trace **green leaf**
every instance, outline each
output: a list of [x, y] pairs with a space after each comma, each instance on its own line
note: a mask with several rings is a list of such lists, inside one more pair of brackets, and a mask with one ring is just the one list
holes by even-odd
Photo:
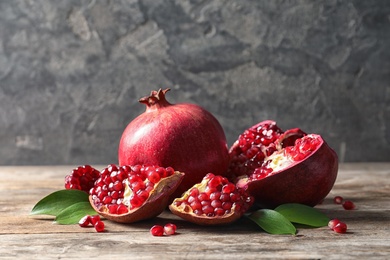
[[330, 219], [323, 213], [314, 208], [305, 205], [294, 203], [288, 203], [290, 204], [285, 204], [278, 206], [275, 210], [292, 222], [306, 225], [314, 227], [322, 227], [327, 225]]
[[292, 223], [289, 220], [279, 213], [273, 210], [267, 209], [261, 209], [249, 215], [249, 219], [250, 219], [260, 226], [262, 229], [268, 233], [273, 234], [291, 234], [295, 235], [296, 231], [296, 229]]
[[86, 192], [78, 190], [71, 189], [69, 190], [60, 190], [52, 193], [48, 195], [39, 201], [33, 208], [30, 214], [33, 215], [51, 215], [56, 216], [62, 211], [70, 206], [79, 202], [88, 202], [88, 195]]
[[87, 215], [95, 215], [97, 214], [95, 210], [92, 207], [89, 202], [78, 202], [66, 208], [59, 213], [55, 219], [55, 222], [59, 224], [65, 224], [63, 225], [73, 224], [77, 224], [81, 218]]

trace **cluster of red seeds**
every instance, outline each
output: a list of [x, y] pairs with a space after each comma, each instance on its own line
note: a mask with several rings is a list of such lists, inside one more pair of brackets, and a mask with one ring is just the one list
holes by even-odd
[[[328, 224], [329, 228], [338, 233], [346, 233], [347, 229], [347, 227], [346, 223], [342, 222], [338, 219], [331, 219]], [[333, 202], [336, 204], [341, 204], [345, 210], [351, 210], [355, 209], [355, 205], [352, 201], [348, 200], [344, 200], [344, 198], [340, 196], [336, 196], [333, 198]]]
[[84, 165], [76, 168], [72, 170], [72, 171], [69, 175], [65, 176], [65, 188], [68, 189], [75, 189], [84, 191], [88, 193], [90, 190], [94, 185], [95, 181], [99, 178], [100, 174], [100, 172], [94, 168], [89, 165]]
[[[123, 166], [119, 167], [115, 165], [110, 165], [101, 171], [101, 176], [96, 180], [95, 185], [90, 191], [90, 194], [95, 205], [99, 208], [103, 206], [103, 205], [108, 208], [109, 213], [114, 214], [125, 214], [130, 210], [142, 206], [147, 199], [157, 183], [163, 178], [170, 176], [174, 173], [174, 169], [170, 167], [165, 168], [163, 167], [137, 165], [133, 166]], [[126, 185], [131, 190], [131, 194], [129, 198], [124, 198]]]
[[105, 227], [103, 220], [102, 222], [99, 215], [89, 216], [91, 215], [87, 215], [80, 219], [79, 224], [80, 227], [85, 227], [94, 226], [95, 230], [98, 232], [103, 232]]
[[244, 133], [239, 136], [238, 141], [238, 145], [235, 151], [232, 151], [232, 155], [230, 167], [229, 171], [233, 172], [250, 174], [254, 169], [262, 166], [262, 163], [266, 156], [268, 156], [277, 150], [276, 149], [275, 142], [283, 132], [276, 124], [270, 124], [263, 124], [255, 129], [249, 129], [244, 131]]
[[320, 143], [320, 139], [317, 138], [311, 135], [307, 135], [297, 140], [296, 139], [294, 146], [289, 146], [285, 148], [285, 154], [291, 158], [295, 161], [300, 161], [304, 159], [316, 149]]
[[176, 229], [177, 229], [176, 225], [171, 223], [169, 223], [164, 226], [159, 225], [155, 225], [150, 229], [150, 233], [154, 236], [162, 236], [167, 235], [165, 236], [173, 235], [176, 233]]
[[188, 206], [191, 208], [193, 213], [199, 216], [204, 215], [209, 217], [222, 216], [230, 213], [234, 205], [237, 212], [246, 212], [253, 203], [254, 199], [243, 190], [238, 188], [232, 183], [227, 180], [227, 178], [209, 173], [204, 178], [204, 180], [208, 180], [207, 186], [203, 191], [195, 187], [190, 190], [188, 196], [183, 200], [175, 200], [175, 206]]

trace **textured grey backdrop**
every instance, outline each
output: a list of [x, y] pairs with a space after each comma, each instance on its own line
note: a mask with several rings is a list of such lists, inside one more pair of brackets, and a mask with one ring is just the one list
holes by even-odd
[[320, 133], [337, 152], [341, 161], [390, 161], [390, 1], [330, 1], [190, 0], [65, 1], [15, 1], [0, 0], [0, 164], [104, 164], [117, 162], [117, 147], [122, 130], [135, 116], [144, 111], [144, 106], [136, 101], [154, 89], [170, 87], [168, 101], [198, 103], [218, 117], [225, 130], [230, 145], [245, 128], [265, 119], [275, 119], [282, 128], [300, 127], [307, 132]]

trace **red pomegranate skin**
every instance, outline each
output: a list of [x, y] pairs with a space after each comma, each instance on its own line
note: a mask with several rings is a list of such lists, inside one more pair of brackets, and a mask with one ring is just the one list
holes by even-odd
[[185, 103], [177, 104], [170, 104], [165, 98], [165, 93], [170, 89], [162, 91], [161, 88], [158, 92], [152, 91], [151, 96], [140, 99], [140, 102], [146, 104], [146, 111], [128, 124], [123, 133], [120, 141], [118, 153], [119, 165], [130, 165], [143, 164], [158, 165], [164, 167], [173, 167], [174, 169], [185, 173], [185, 176], [181, 184], [172, 196], [172, 200], [200, 181], [207, 173], [212, 172], [219, 175], [225, 175], [229, 162], [228, 148], [225, 134], [220, 124], [212, 114], [198, 105]]
[[292, 164], [287, 168], [275, 173], [272, 175], [263, 179], [247, 182], [238, 182], [237, 186], [242, 187], [246, 187], [248, 192], [255, 197], [256, 204], [265, 208], [274, 208], [282, 204], [289, 203], [298, 203], [310, 206], [314, 206], [321, 202], [328, 194], [332, 188], [336, 180], [338, 171], [338, 158], [336, 154], [320, 136], [321, 143], [314, 152], [302, 161], [298, 161]]

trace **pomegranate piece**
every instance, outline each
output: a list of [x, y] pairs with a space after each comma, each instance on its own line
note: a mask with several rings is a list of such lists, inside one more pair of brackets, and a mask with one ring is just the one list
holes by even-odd
[[335, 204], [342, 204], [343, 202], [343, 198], [340, 196], [335, 196], [333, 200]]
[[347, 229], [347, 225], [345, 223], [341, 222], [337, 223], [334, 227], [333, 230], [338, 233], [346, 233]]
[[200, 183], [196, 184], [186, 192], [185, 192], [181, 198], [175, 199], [169, 207], [172, 213], [188, 221], [201, 225], [219, 225], [232, 223], [240, 218], [251, 206], [254, 200], [244, 189], [238, 188], [225, 177], [208, 173]]
[[177, 226], [175, 224], [169, 223], [165, 225], [164, 226], [164, 234], [167, 235], [172, 235], [176, 233]]
[[246, 189], [255, 198], [255, 202], [262, 207], [271, 208], [287, 203], [297, 203], [314, 206], [321, 202], [331, 190], [337, 177], [338, 167], [338, 160], [337, 155], [318, 134], [308, 134], [297, 128], [288, 130], [284, 132], [278, 127], [274, 121], [268, 120], [256, 125], [245, 131], [232, 146], [229, 150], [231, 161], [228, 171], [228, 176], [238, 187]]
[[338, 219], [333, 219], [328, 222], [328, 227], [333, 230], [335, 226], [339, 223], [340, 223], [340, 220]]
[[104, 222], [99, 220], [100, 221], [97, 221], [94, 225], [96, 231], [99, 232], [104, 232], [105, 228]]
[[94, 186], [94, 182], [100, 177], [100, 172], [96, 169], [92, 167], [89, 165], [84, 165], [76, 168], [72, 170], [70, 174], [65, 176], [65, 188], [68, 189], [75, 189], [84, 191], [88, 193], [93, 186]]
[[131, 121], [125, 129], [121, 137], [118, 150], [119, 165], [135, 165], [139, 164], [156, 165], [167, 167], [169, 166], [186, 174], [181, 184], [171, 196], [171, 201], [195, 184], [201, 181], [204, 176], [209, 172], [221, 175], [225, 174], [229, 163], [228, 147], [225, 134], [222, 127], [216, 118], [209, 112], [197, 105], [188, 103], [172, 104], [166, 100], [166, 94], [170, 89], [160, 90], [156, 91], [152, 91], [150, 95], [140, 99], [139, 102], [146, 105], [146, 111]]
[[89, 215], [88, 215], [84, 216], [84, 217], [80, 219], [79, 223], [78, 223], [80, 227], [88, 227], [91, 223], [91, 216]]
[[150, 229], [150, 233], [154, 236], [163, 236], [164, 234], [164, 227], [159, 225], [155, 225]]
[[352, 201], [348, 200], [347, 200], [345, 201], [344, 201], [342, 205], [345, 210], [351, 210], [355, 209], [355, 205]]
[[160, 214], [169, 205], [169, 197], [177, 188], [184, 177], [184, 173], [176, 171], [171, 167], [148, 166], [144, 165], [126, 166], [119, 167], [112, 164], [102, 170], [100, 178], [96, 180], [95, 185], [90, 191], [89, 199], [93, 208], [101, 215], [110, 220], [123, 223], [130, 223], [146, 219], [152, 218]]

